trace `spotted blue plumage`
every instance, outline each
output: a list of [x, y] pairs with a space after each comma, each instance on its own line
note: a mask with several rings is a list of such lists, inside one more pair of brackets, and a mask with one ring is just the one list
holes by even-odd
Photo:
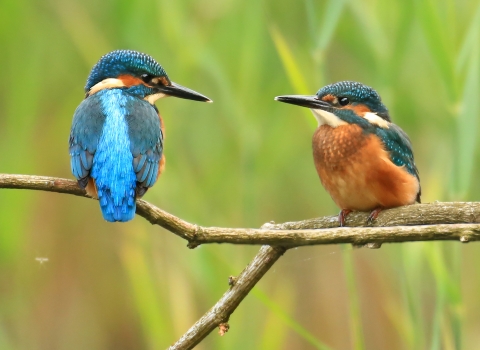
[[71, 171], [81, 184], [85, 187], [89, 177], [95, 180], [101, 208], [105, 221], [130, 221], [135, 214], [135, 198], [141, 195], [156, 182], [159, 164], [163, 150], [163, 137], [157, 112], [154, 106], [120, 89], [107, 89], [100, 91], [84, 100], [75, 112], [70, 139]]
[[127, 72], [132, 75], [139, 75], [147, 73], [157, 77], [162, 76], [168, 78], [167, 74], [161, 65], [156, 62], [151, 56], [136, 51], [128, 50], [115, 50], [101, 57], [97, 64], [92, 69], [86, 83], [85, 90], [87, 92], [96, 84], [108, 78], [115, 77], [124, 74]]
[[395, 124], [390, 124], [388, 129], [376, 128], [375, 133], [382, 141], [390, 155], [392, 162], [398, 166], [404, 166], [408, 172], [419, 179], [419, 174], [415, 164], [414, 159], [411, 142], [406, 133]]

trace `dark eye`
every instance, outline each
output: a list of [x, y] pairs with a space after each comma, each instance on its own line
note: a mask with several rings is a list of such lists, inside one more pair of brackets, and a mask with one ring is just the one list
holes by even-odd
[[143, 74], [139, 77], [146, 83], [150, 83], [153, 77], [152, 75], [148, 74]]
[[350, 102], [348, 98], [346, 97], [339, 97], [338, 102], [339, 100], [339, 103], [341, 106], [345, 106], [349, 104]]

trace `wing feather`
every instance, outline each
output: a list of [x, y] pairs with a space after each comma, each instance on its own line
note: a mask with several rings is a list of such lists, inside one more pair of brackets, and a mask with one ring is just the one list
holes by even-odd
[[[381, 128], [379, 127], [375, 128], [375, 132], [381, 139], [386, 149], [390, 154], [391, 161], [398, 166], [404, 166], [409, 173], [416, 177], [420, 184], [420, 178], [418, 170], [415, 163], [411, 142], [408, 136], [401, 128], [391, 122], [388, 128]], [[419, 192], [417, 195], [417, 201], [420, 202], [421, 190], [419, 185]]]
[[128, 114], [126, 118], [129, 128], [130, 147], [133, 157], [133, 165], [137, 178], [137, 197], [141, 197], [147, 190], [155, 184], [159, 168], [159, 163], [163, 153], [163, 136], [160, 119], [158, 112], [154, 106], [147, 102], [140, 100], [134, 104], [127, 105]]
[[98, 97], [94, 95], [85, 100], [79, 105], [74, 114], [69, 141], [69, 149], [71, 160], [71, 170], [73, 174], [77, 179], [80, 186], [85, 188], [88, 183], [88, 177], [93, 164], [93, 155], [95, 154], [101, 134], [103, 125], [105, 121], [105, 116], [101, 108], [100, 102]]

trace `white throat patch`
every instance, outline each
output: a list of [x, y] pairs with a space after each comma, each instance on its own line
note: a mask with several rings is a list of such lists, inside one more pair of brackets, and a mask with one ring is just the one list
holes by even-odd
[[347, 123], [336, 116], [332, 113], [319, 109], [311, 109], [312, 112], [318, 122], [318, 126], [324, 125], [328, 125], [334, 128], [335, 128], [341, 125], [346, 125]]
[[144, 100], [148, 101], [149, 103], [153, 105], [157, 100], [161, 98], [167, 97], [170, 96], [163, 93], [156, 93], [158, 94], [149, 95], [144, 98]]

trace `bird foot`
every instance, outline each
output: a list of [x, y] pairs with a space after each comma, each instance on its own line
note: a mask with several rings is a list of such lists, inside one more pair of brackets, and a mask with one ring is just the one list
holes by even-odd
[[353, 211], [349, 209], [342, 209], [338, 215], [338, 219], [340, 227], [343, 227], [347, 225], [345, 223], [346, 217]]
[[371, 225], [377, 218], [379, 214], [383, 209], [384, 208], [379, 207], [370, 212], [370, 216], [369, 214], [367, 221], [367, 224]]

